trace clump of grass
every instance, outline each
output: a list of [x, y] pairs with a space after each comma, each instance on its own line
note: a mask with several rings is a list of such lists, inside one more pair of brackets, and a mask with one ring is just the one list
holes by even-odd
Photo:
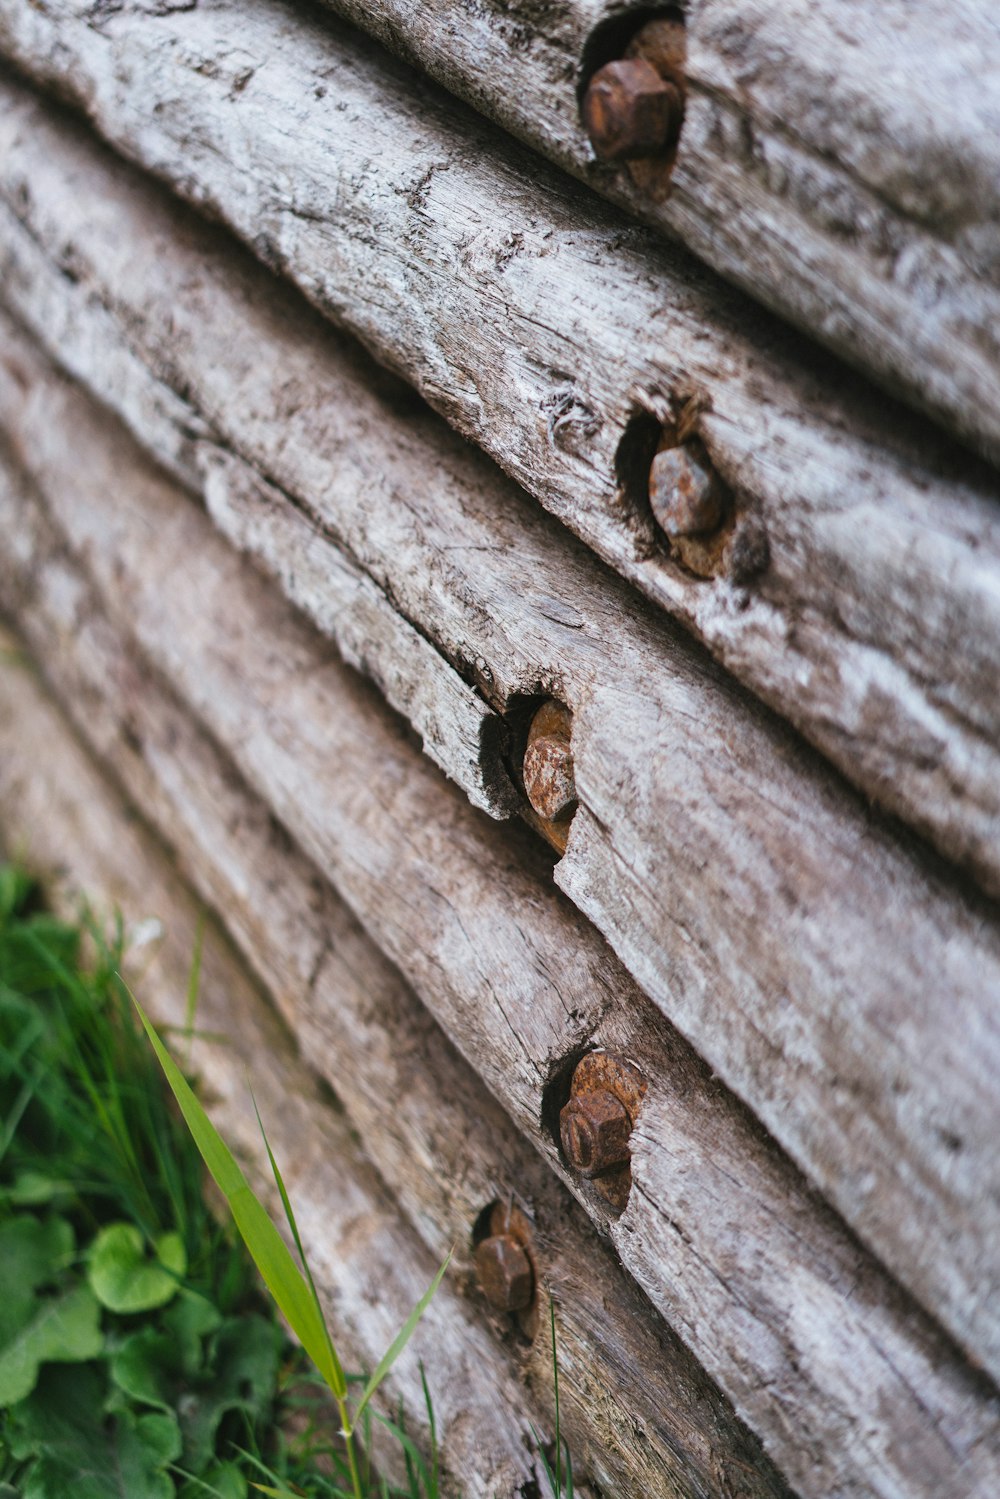
[[[346, 1372], [322, 1309], [278, 1163], [260, 1126], [298, 1263], [203, 1109], [190, 1082], [120, 977], [126, 939], [120, 917], [108, 936], [86, 911], [78, 924], [64, 923], [41, 909], [33, 882], [15, 868], [0, 865], [0, 1282], [0, 1499], [113, 1499], [248, 1499], [249, 1489], [287, 1499], [441, 1499], [434, 1407], [420, 1366], [431, 1452], [425, 1456], [407, 1431], [401, 1409], [392, 1417], [375, 1410], [372, 1400], [408, 1342], [447, 1269], [447, 1259], [369, 1377]], [[552, 1499], [574, 1499], [572, 1461], [561, 1431], [555, 1312], [549, 1301], [555, 1392], [555, 1440], [549, 1456], [536, 1433], [537, 1450]], [[374, 1421], [401, 1449], [407, 1484], [393, 1489], [372, 1470]], [[187, 1058], [194, 1032], [201, 952], [198, 934], [178, 1050]], [[238, 1239], [205, 1202], [203, 1162], [228, 1202]], [[253, 1264], [302, 1347], [290, 1344], [258, 1290]]]
[[[369, 1379], [346, 1374], [338, 1358], [307, 1268], [299, 1271], [229, 1153], [216, 1136], [182, 1073], [157, 1040], [183, 1104], [179, 1115], [119, 974], [126, 940], [120, 918], [109, 936], [85, 912], [78, 924], [63, 923], [42, 909], [32, 882], [16, 868], [0, 866], [0, 1307], [0, 1498], [79, 1499], [246, 1499], [251, 1484], [269, 1492], [329, 1499], [381, 1499], [391, 1491], [371, 1472], [371, 1400], [434, 1291], [431, 1287]], [[275, 1416], [300, 1405], [313, 1384], [259, 1289], [250, 1254], [207, 1206], [198, 1133], [281, 1308], [331, 1387], [343, 1439], [317, 1419], [289, 1438]], [[428, 1465], [403, 1431], [409, 1480], [404, 1499], [439, 1499], [436, 1452]], [[199, 957], [195, 952], [185, 1033], [193, 1031]], [[296, 1243], [298, 1231], [275, 1163], [276, 1176]]]
[[[258, 1111], [258, 1121], [299, 1264], [293, 1256], [223, 1140], [137, 1000], [132, 999], [173, 1094], [207, 1168], [227, 1202], [237, 1228], [274, 1301], [313, 1362], [336, 1403], [348, 1467], [351, 1499], [365, 1499], [356, 1441], [359, 1426], [371, 1400], [410, 1339], [446, 1271], [450, 1257], [446, 1259], [352, 1403], [349, 1382], [331, 1334], [300, 1237], [295, 1215]], [[416, 1450], [400, 1428], [383, 1420], [405, 1445], [408, 1459]], [[287, 1499], [289, 1491], [257, 1483], [253, 1486], [278, 1499]]]

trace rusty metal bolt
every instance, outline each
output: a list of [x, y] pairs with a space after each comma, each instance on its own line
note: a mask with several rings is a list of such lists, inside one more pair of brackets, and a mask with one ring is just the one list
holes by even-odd
[[572, 1096], [560, 1113], [560, 1134], [563, 1150], [568, 1161], [580, 1175], [590, 1178], [628, 1162], [630, 1155], [628, 1145], [632, 1121], [623, 1103], [613, 1094], [603, 1089]]
[[540, 736], [528, 744], [523, 761], [523, 776], [526, 794], [533, 809], [539, 816], [551, 821], [566, 817], [576, 804], [576, 794], [572, 751], [568, 743], [561, 739], [549, 736]]
[[531, 1304], [534, 1288], [534, 1278], [531, 1263], [523, 1248], [513, 1236], [502, 1234], [485, 1238], [475, 1250], [475, 1266], [480, 1285], [488, 1301], [496, 1310], [509, 1313], [524, 1310]]
[[595, 73], [587, 89], [582, 106], [583, 122], [598, 159], [609, 162], [638, 160], [668, 154], [675, 143], [682, 119], [683, 103], [679, 87], [663, 78], [646, 58], [635, 57], [609, 63]]
[[538, 816], [549, 821], [564, 819], [575, 809], [577, 800], [571, 738], [572, 715], [562, 704], [552, 701], [542, 705], [532, 721], [522, 764], [522, 775], [525, 791], [531, 806]]
[[689, 445], [665, 448], [656, 454], [651, 465], [649, 483], [649, 499], [654, 518], [667, 536], [673, 538], [697, 535], [715, 530], [723, 520], [724, 504], [720, 484], [709, 463]]

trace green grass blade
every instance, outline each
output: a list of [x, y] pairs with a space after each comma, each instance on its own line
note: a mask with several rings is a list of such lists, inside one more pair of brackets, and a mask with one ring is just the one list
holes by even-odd
[[346, 1392], [339, 1369], [330, 1359], [326, 1329], [307, 1284], [279, 1233], [250, 1187], [240, 1167], [205, 1112], [137, 1000], [131, 997], [183, 1116], [206, 1165], [228, 1203], [238, 1229], [275, 1302], [333, 1392], [341, 1400]]
[[376, 1419], [396, 1438], [404, 1452], [410, 1488], [408, 1499], [421, 1499], [421, 1494], [430, 1495], [430, 1477], [423, 1456], [413, 1440], [400, 1424], [375, 1411]]
[[533, 1425], [530, 1428], [537, 1452], [542, 1465], [552, 1499], [562, 1499], [556, 1487], [556, 1480], [548, 1461], [540, 1435]]
[[322, 1308], [301, 1239], [293, 1209], [278, 1164], [271, 1148], [251, 1085], [250, 1092], [258, 1124], [268, 1157], [273, 1176], [279, 1192], [288, 1226], [293, 1238], [317, 1314], [323, 1328], [329, 1358], [344, 1392], [347, 1392], [347, 1382], [343, 1367], [336, 1352]]
[[420, 1366], [421, 1382], [428, 1419], [431, 1448], [431, 1484], [428, 1491], [428, 1499], [438, 1499], [439, 1493], [439, 1456], [436, 1421], [430, 1392], [423, 1363], [421, 1361]]
[[406, 1346], [418, 1323], [437, 1290], [452, 1258], [450, 1251], [426, 1291], [419, 1300], [368, 1381], [354, 1416], [352, 1426], [352, 1431], [370, 1400]]

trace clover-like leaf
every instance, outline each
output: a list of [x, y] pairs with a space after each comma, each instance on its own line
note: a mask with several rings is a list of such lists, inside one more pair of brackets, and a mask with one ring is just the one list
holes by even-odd
[[218, 1430], [227, 1413], [241, 1410], [253, 1421], [268, 1408], [277, 1379], [283, 1335], [278, 1326], [253, 1313], [228, 1320], [210, 1341], [206, 1362], [192, 1361], [176, 1332], [147, 1327], [129, 1337], [114, 1354], [110, 1368], [115, 1385], [134, 1401], [178, 1412], [183, 1439], [183, 1467], [198, 1475], [213, 1459]]
[[160, 1412], [137, 1416], [122, 1410], [109, 1419], [105, 1415], [106, 1384], [98, 1366], [88, 1364], [77, 1370], [54, 1365], [45, 1370], [34, 1393], [10, 1411], [10, 1450], [18, 1460], [34, 1459], [23, 1483], [23, 1499], [137, 1499], [173, 1499], [175, 1486], [166, 1469], [179, 1457], [182, 1442], [175, 1417]]
[[110, 1362], [112, 1380], [116, 1386], [133, 1400], [168, 1410], [175, 1410], [183, 1393], [193, 1385], [204, 1364], [203, 1340], [221, 1326], [222, 1318], [216, 1307], [203, 1296], [183, 1288], [156, 1326], [146, 1326], [125, 1339], [115, 1351]]
[[43, 1221], [28, 1215], [18, 1215], [0, 1225], [0, 1406], [6, 1406], [27, 1396], [35, 1386], [41, 1365], [50, 1361], [82, 1362], [99, 1354], [102, 1344], [97, 1303], [86, 1288], [80, 1287], [46, 1297], [38, 1294], [41, 1287], [57, 1285], [73, 1255], [74, 1237], [70, 1223], [56, 1217]]
[[27, 1397], [36, 1386], [41, 1366], [46, 1363], [81, 1363], [98, 1356], [103, 1345], [98, 1302], [88, 1287], [81, 1285], [61, 1295], [41, 1300], [27, 1322], [0, 1351], [0, 1407], [7, 1407]]
[[212, 1457], [220, 1424], [229, 1412], [242, 1411], [253, 1421], [268, 1409], [276, 1383], [284, 1335], [277, 1325], [255, 1313], [228, 1320], [215, 1339], [210, 1367], [199, 1380], [196, 1399], [183, 1402], [180, 1413], [185, 1459], [193, 1472], [198, 1472]]
[[74, 1250], [74, 1235], [70, 1223], [62, 1218], [39, 1219], [27, 1213], [9, 1218], [0, 1225], [0, 1283], [3, 1293], [0, 1297], [0, 1347], [20, 1328], [34, 1306], [36, 1289], [56, 1280], [71, 1258]]
[[94, 1293], [103, 1306], [116, 1313], [133, 1313], [163, 1306], [174, 1297], [187, 1267], [183, 1241], [178, 1233], [163, 1234], [154, 1242], [152, 1254], [147, 1253], [142, 1234], [134, 1224], [123, 1222], [109, 1225], [100, 1231], [89, 1252], [88, 1279]]

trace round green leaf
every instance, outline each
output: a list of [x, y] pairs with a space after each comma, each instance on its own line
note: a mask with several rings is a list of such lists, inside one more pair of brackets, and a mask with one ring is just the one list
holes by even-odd
[[152, 1254], [148, 1252], [139, 1229], [130, 1223], [116, 1223], [103, 1228], [94, 1241], [89, 1254], [88, 1277], [92, 1290], [104, 1307], [117, 1313], [132, 1313], [164, 1306], [175, 1295], [187, 1267], [183, 1241], [178, 1233], [165, 1233], [155, 1241]]

